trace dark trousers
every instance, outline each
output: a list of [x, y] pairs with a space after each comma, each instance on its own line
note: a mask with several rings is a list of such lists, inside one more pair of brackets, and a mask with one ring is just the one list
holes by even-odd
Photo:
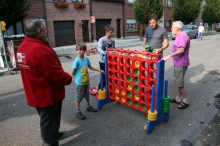
[[[104, 70], [105, 72], [105, 63], [103, 63], [99, 62], [100, 68], [100, 70]], [[106, 85], [105, 80], [105, 74], [102, 74], [104, 79], [103, 83], [103, 87], [107, 86]], [[98, 88], [101, 89], [101, 79], [100, 77], [100, 82]]]
[[40, 117], [40, 123], [41, 137], [43, 141], [43, 146], [59, 146], [58, 139], [59, 130], [60, 126], [61, 117], [62, 101], [60, 101], [51, 106], [47, 107], [41, 108], [36, 107], [36, 109]]

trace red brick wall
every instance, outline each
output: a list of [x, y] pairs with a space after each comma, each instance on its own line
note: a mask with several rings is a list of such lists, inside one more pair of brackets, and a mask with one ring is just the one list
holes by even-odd
[[28, 12], [28, 17], [27, 15], [26, 19], [33, 18], [40, 18], [45, 19], [45, 12], [44, 1], [42, 0], [33, 0], [29, 1], [31, 2], [31, 7], [29, 11]]
[[[117, 38], [117, 19], [121, 19], [121, 36], [123, 36], [122, 30], [123, 18], [123, 13], [122, 8], [123, 4], [122, 3], [112, 2], [97, 1], [93, 1], [92, 4], [92, 15], [95, 16], [96, 19], [111, 19], [111, 25], [114, 27], [115, 31], [113, 38]], [[93, 24], [94, 28], [93, 30], [94, 38], [96, 38], [96, 29], [99, 29], [94, 26]]]
[[[126, 19], [135, 19], [133, 12], [133, 5], [128, 3], [128, 0], [125, 0], [124, 7], [124, 11], [125, 21], [124, 25], [125, 37], [133, 36], [137, 36], [140, 34], [137, 32], [126, 32]], [[139, 31], [138, 27], [139, 29], [138, 22], [139, 21], [136, 21], [137, 24], [136, 27]]]
[[[89, 5], [88, 1], [90, 0], [85, 0], [82, 2], [86, 3], [86, 8], [82, 9], [75, 9], [71, 0], [66, 0], [66, 2], [69, 2], [69, 7], [64, 9], [58, 8], [54, 6], [54, 2], [51, 1], [53, 0], [45, 0], [46, 12], [47, 25], [48, 29], [48, 35], [50, 44], [53, 48], [55, 45], [55, 37], [54, 32], [53, 21], [74, 21], [74, 26], [76, 43], [79, 43], [83, 42], [82, 31], [83, 30], [79, 27], [78, 22], [82, 20], [89, 20], [90, 17], [89, 12]], [[89, 37], [90, 39], [91, 42], [91, 33]], [[90, 33], [90, 26], [89, 24], [89, 30], [88, 30]]]
[[167, 19], [171, 19], [171, 26], [172, 26], [173, 19], [172, 16], [171, 12], [172, 14], [172, 9], [170, 8], [164, 7], [164, 28], [168, 31], [166, 32], [171, 32], [171, 27], [167, 27], [166, 26], [166, 21]]

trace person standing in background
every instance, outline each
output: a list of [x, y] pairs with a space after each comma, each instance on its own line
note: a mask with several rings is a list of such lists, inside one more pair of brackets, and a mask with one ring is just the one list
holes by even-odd
[[201, 40], [202, 41], [204, 29], [204, 27], [202, 23], [200, 23], [200, 25], [198, 29], [198, 41]]

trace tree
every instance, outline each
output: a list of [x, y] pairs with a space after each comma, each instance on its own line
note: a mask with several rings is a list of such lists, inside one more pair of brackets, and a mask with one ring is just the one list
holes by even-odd
[[200, 13], [200, 11], [202, 7], [202, 0], [173, 0], [173, 3], [172, 16], [176, 22], [177, 21], [179, 20], [182, 21], [184, 24], [188, 24], [195, 20], [199, 15]]
[[210, 26], [215, 22], [220, 22], [220, 0], [206, 0], [206, 3], [203, 8], [202, 14], [202, 18], [203, 22], [209, 23], [207, 24]]
[[30, 8], [31, 5], [30, 4], [29, 0], [0, 0], [0, 19], [1, 21], [5, 21], [6, 25], [6, 29], [8, 28], [12, 25], [22, 20], [27, 16], [27, 12]]
[[164, 9], [163, 5], [163, 1], [161, 0], [135, 0], [133, 4], [133, 9], [134, 15], [136, 19], [137, 20], [142, 23], [146, 24], [146, 25], [148, 24], [150, 15], [154, 14], [158, 16], [158, 20], [159, 19], [162, 17], [163, 13], [163, 9]]

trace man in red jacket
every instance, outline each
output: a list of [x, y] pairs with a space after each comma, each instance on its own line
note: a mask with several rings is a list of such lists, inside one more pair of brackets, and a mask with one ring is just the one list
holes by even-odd
[[47, 41], [47, 30], [45, 20], [41, 19], [30, 19], [25, 22], [26, 32], [26, 36], [24, 40], [20, 46], [17, 52], [17, 59], [20, 70], [27, 101], [28, 105], [35, 107], [40, 117], [40, 121], [41, 137], [43, 141], [43, 146], [59, 146], [58, 138], [63, 134], [59, 132], [60, 125], [62, 104], [62, 101], [65, 97], [65, 85], [69, 85], [72, 81], [72, 77], [67, 73], [63, 69], [60, 62], [58, 57], [54, 50], [48, 45]]

